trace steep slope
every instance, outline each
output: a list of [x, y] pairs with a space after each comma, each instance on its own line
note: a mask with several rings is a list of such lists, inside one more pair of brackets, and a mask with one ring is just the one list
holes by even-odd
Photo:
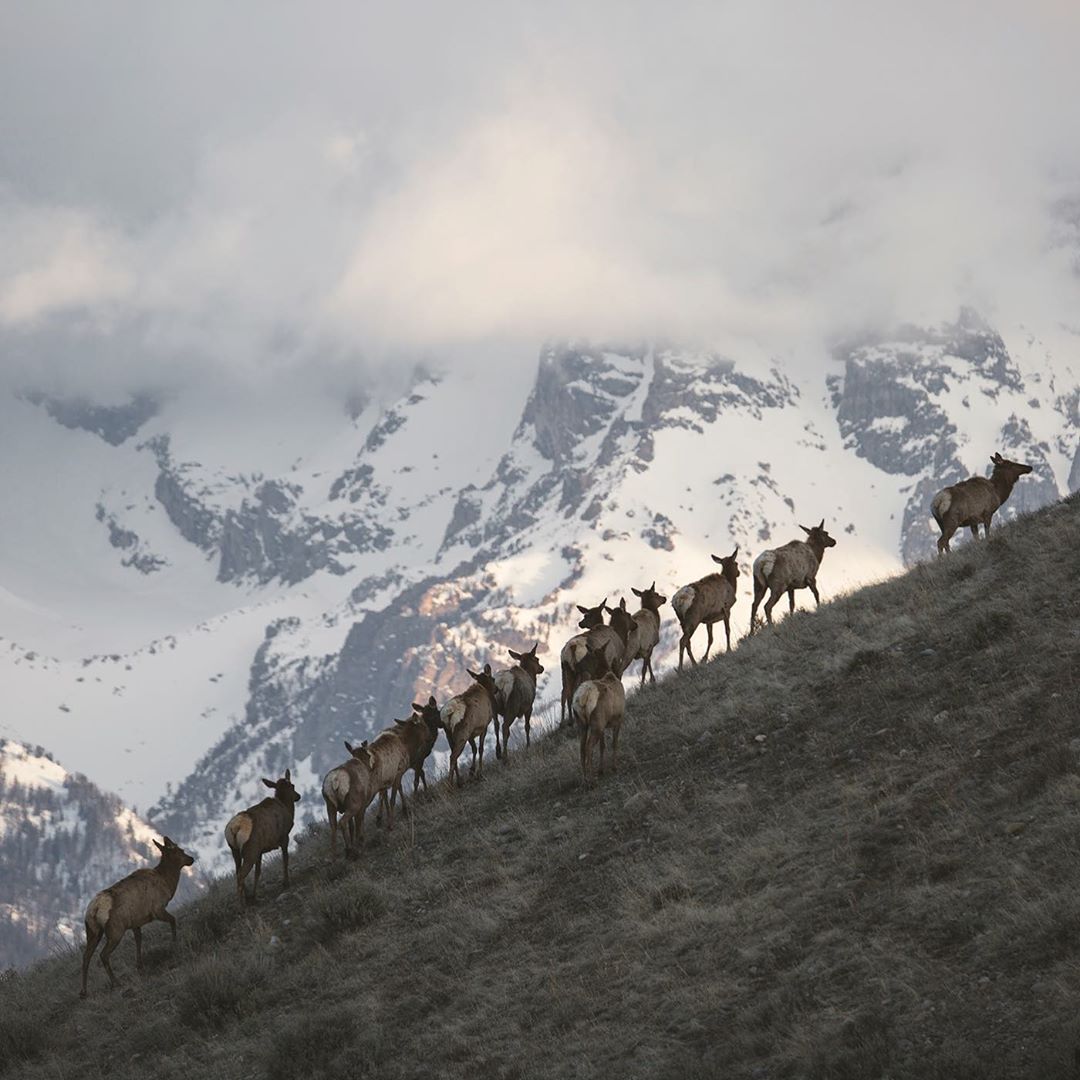
[[[83, 776], [70, 773], [40, 749], [0, 739], [0, 969], [21, 965], [75, 941], [82, 932], [81, 917], [90, 898], [103, 887], [141, 865], [153, 856], [152, 840], [161, 838], [157, 831], [126, 808], [117, 797], [102, 792]], [[198, 888], [189, 880], [180, 896], [196, 894]]]
[[280, 894], [273, 863], [260, 907], [240, 915], [227, 881], [181, 912], [181, 943], [174, 953], [164, 931], [150, 931], [146, 973], [135, 977], [130, 943], [117, 956], [131, 996], [107, 994], [98, 970], [89, 1002], [78, 1006], [74, 957], [46, 962], [0, 986], [0, 1063], [18, 1075], [287, 1077], [305, 1073], [386, 1076], [617, 1076], [870, 1077], [952, 1080], [1073, 1077], [1080, 1043], [1080, 914], [1077, 848], [1080, 820], [1080, 633], [1080, 497], [1072, 497], [946, 558], [791, 618], [710, 663], [631, 698], [618, 774], [582, 786], [574, 744], [552, 736], [478, 784], [423, 800], [410, 824], [391, 835], [376, 834], [360, 862], [330, 862], [322, 830], [299, 845], [292, 891]]

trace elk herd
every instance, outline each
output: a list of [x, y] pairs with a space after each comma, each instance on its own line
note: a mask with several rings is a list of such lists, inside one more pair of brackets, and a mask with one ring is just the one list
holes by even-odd
[[[358, 745], [345, 742], [349, 758], [326, 773], [321, 786], [329, 823], [331, 857], [336, 854], [339, 831], [347, 855], [362, 850], [364, 816], [371, 803], [378, 801], [376, 823], [392, 829], [396, 801], [405, 813], [404, 777], [412, 769], [412, 796], [429, 786], [424, 767], [442, 731], [449, 748], [448, 784], [452, 789], [463, 784], [458, 761], [466, 745], [470, 748], [469, 778], [481, 779], [487, 729], [494, 725], [496, 757], [508, 760], [512, 725], [522, 718], [528, 748], [538, 678], [544, 671], [536, 644], [527, 652], [508, 651], [513, 664], [494, 673], [489, 663], [480, 671], [467, 671], [472, 683], [440, 707], [434, 696], [411, 706], [413, 714]], [[606, 735], [611, 735], [611, 768], [614, 772], [625, 705], [624, 676], [632, 664], [640, 660], [640, 685], [655, 678], [651, 657], [660, 640], [661, 609], [667, 602], [654, 583], [645, 589], [630, 589], [640, 608], [631, 613], [624, 598], [613, 608], [605, 598], [595, 607], [578, 606], [580, 630], [561, 649], [560, 728], [577, 732], [583, 779], [595, 777], [594, 758], [599, 750], [599, 774], [604, 772]], [[183, 867], [193, 865], [194, 858], [165, 836], [157, 867], [140, 869], [95, 896], [87, 908], [81, 996], [85, 997], [89, 963], [102, 937], [107, 941], [100, 958], [113, 987], [117, 983], [108, 959], [128, 928], [134, 932], [137, 966], [141, 971], [141, 927], [153, 920], [168, 922], [175, 942], [176, 920], [165, 908], [176, 892]], [[289, 843], [299, 794], [287, 768], [281, 779], [261, 781], [273, 794], [233, 816], [224, 829], [225, 840], [234, 860], [236, 893], [241, 905], [248, 902], [245, 881], [254, 869], [250, 901], [256, 898], [263, 854], [281, 850], [284, 886], [289, 885]], [[752, 564], [753, 594], [749, 633], [755, 632], [762, 600], [765, 620], [771, 627], [773, 608], [786, 592], [793, 612], [796, 590], [807, 588], [820, 603], [816, 579], [826, 550], [836, 545], [822, 521], [812, 528], [800, 526], [806, 537], [760, 553]], [[940, 529], [939, 556], [949, 551], [949, 540], [959, 528], [968, 527], [976, 539], [980, 523], [987, 536], [992, 517], [1009, 496], [1017, 480], [1033, 468], [993, 455], [991, 477], [971, 477], [936, 493], [930, 510]], [[678, 669], [683, 669], [684, 656], [696, 665], [690, 639], [703, 624], [708, 635], [702, 662], [712, 649], [714, 624], [723, 621], [727, 651], [731, 651], [730, 613], [737, 599], [738, 545], [728, 557], [711, 556], [720, 569], [678, 589], [670, 601], [680, 627]]]

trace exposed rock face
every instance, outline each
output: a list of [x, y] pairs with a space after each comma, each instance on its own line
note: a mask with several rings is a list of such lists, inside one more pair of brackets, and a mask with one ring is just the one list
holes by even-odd
[[158, 413], [158, 404], [152, 397], [145, 395], [135, 395], [127, 404], [106, 406], [93, 404], [83, 399], [63, 400], [32, 392], [24, 395], [26, 400], [45, 408], [51, 417], [66, 428], [90, 431], [114, 446], [120, 445], [137, 433], [144, 423]]
[[846, 445], [884, 472], [912, 477], [915, 481], [903, 513], [900, 541], [904, 561], [908, 566], [935, 553], [938, 531], [927, 511], [935, 492], [968, 476], [960, 458], [964, 441], [965, 411], [976, 413], [990, 405], [998, 415], [1014, 406], [1019, 412], [1005, 412], [996, 440], [985, 448], [987, 460], [994, 451], [1033, 465], [1035, 472], [1021, 483], [999, 515], [1002, 520], [1038, 508], [1060, 496], [1048, 460], [1049, 446], [1036, 441], [1018, 410], [1028, 408], [1022, 377], [1000, 337], [971, 312], [965, 312], [957, 324], [932, 331], [909, 327], [888, 341], [863, 342], [840, 351], [845, 375], [828, 380], [838, 424]]
[[97, 503], [95, 519], [105, 524], [108, 530], [110, 544], [123, 552], [122, 565], [132, 567], [144, 574], [150, 574], [163, 568], [168, 563], [165, 559], [154, 554], [134, 531], [123, 527], [119, 524], [115, 515], [108, 512], [102, 503]]

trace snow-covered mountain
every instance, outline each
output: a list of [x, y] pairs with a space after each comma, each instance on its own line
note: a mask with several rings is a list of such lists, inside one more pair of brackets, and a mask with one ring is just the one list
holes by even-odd
[[[804, 357], [723, 356], [666, 345], [598, 346], [577, 342], [545, 347], [533, 380], [515, 368], [416, 373], [401, 397], [339, 400], [317, 391], [200, 401], [183, 398], [97, 403], [54, 400], [32, 388], [0, 402], [6, 525], [0, 532], [0, 662], [9, 703], [0, 734], [43, 744], [220, 866], [220, 828], [231, 811], [259, 797], [258, 777], [289, 765], [300, 775], [306, 813], [318, 816], [317, 778], [343, 755], [341, 738], [360, 738], [404, 714], [416, 696], [463, 686], [465, 665], [504, 662], [506, 648], [540, 642], [548, 670], [539, 693], [557, 697], [557, 649], [575, 621], [574, 606], [653, 582], [667, 593], [711, 568], [710, 552], [743, 551], [745, 595], [753, 553], [798, 535], [797, 524], [825, 519], [839, 545], [827, 555], [819, 582], [827, 596], [889, 574], [933, 551], [928, 499], [941, 484], [987, 468], [993, 450], [1036, 466], [1017, 488], [1004, 516], [1043, 504], [1080, 485], [1080, 338], [1063, 332], [1046, 341], [1021, 328], [1002, 336], [969, 312], [951, 326], [905, 329], [838, 347], [825, 366]], [[742, 601], [735, 622], [745, 629], [750, 603]]]
[[[0, 970], [27, 963], [53, 948], [77, 940], [86, 904], [98, 890], [139, 867], [156, 863], [157, 853], [150, 843], [161, 836], [113, 795], [104, 794], [84, 776], [70, 773], [41, 748], [0, 739]], [[184, 876], [181, 896], [198, 890], [198, 879]]]

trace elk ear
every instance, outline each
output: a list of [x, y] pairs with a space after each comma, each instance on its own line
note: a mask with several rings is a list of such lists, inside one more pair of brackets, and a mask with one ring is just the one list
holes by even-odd
[[625, 613], [627, 609], [626, 608], [626, 602], [625, 598], [621, 598], [620, 603], [619, 610]]
[[466, 669], [469, 676], [475, 680], [479, 678], [479, 674], [469, 669]]
[[488, 676], [492, 676], [492, 671], [490, 663], [486, 663], [483, 669], [483, 673]]
[[287, 768], [284, 775], [284, 779], [291, 784], [291, 778], [290, 769]]
[[642, 596], [642, 592], [631, 586], [631, 592], [636, 596], [640, 598]]
[[165, 847], [156, 840], [152, 840], [152, 842], [158, 849], [163, 855], [165, 851]]
[[715, 563], [722, 564], [725, 560], [720, 556], [714, 554], [710, 557]]
[[737, 556], [739, 551], [739, 545], [736, 545], [736, 546], [730, 558], [734, 560]]
[[509, 649], [508, 651], [509, 656], [516, 661], [522, 660], [522, 654]]
[[811, 530], [804, 526], [800, 524], [798, 527], [805, 533], [809, 535], [811, 531]]
[[579, 604], [580, 605], [576, 605], [578, 610], [583, 614], [589, 614], [591, 609], [585, 607]]
[[437, 707], [437, 702], [433, 695], [429, 697], [428, 705], [432, 707]]
[[531, 652], [534, 657], [537, 655], [538, 647], [538, 641], [536, 641], [531, 651]]
[[991, 462], [995, 464], [1003, 462], [1003, 459], [999, 452], [995, 452], [991, 458]]
[[348, 752], [351, 754], [354, 752], [354, 747], [345, 739], [344, 744]]
[[424, 706], [415, 702], [414, 701], [411, 705], [412, 710], [417, 713], [423, 713]]
[[824, 519], [823, 517], [818, 527], [819, 530], [824, 530]]
[[654, 592], [655, 592], [656, 583], [655, 578], [649, 588], [649, 591]]
[[263, 778], [262, 781], [265, 786], [272, 789], [276, 789], [276, 782], [266, 778]]

